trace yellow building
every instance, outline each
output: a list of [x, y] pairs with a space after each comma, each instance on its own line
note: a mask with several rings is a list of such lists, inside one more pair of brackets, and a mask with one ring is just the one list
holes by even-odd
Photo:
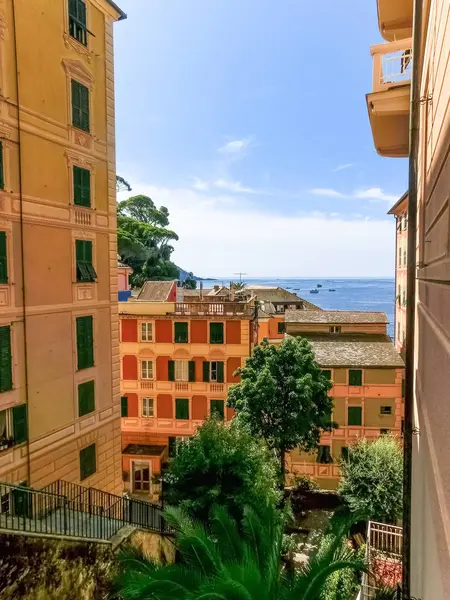
[[111, 0], [0, 0], [0, 480], [41, 488], [59, 478], [112, 491], [121, 491], [120, 438], [120, 400], [117, 289], [113, 43], [113, 22], [126, 16]]

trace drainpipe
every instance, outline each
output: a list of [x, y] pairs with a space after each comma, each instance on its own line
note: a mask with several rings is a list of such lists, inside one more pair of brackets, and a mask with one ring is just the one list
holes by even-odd
[[408, 252], [407, 267], [407, 289], [408, 301], [406, 311], [405, 373], [405, 393], [404, 404], [405, 408], [404, 427], [404, 464], [403, 487], [403, 549], [402, 590], [404, 599], [410, 599], [411, 593], [410, 585], [411, 567], [411, 510], [412, 488], [412, 447], [413, 425], [414, 391], [414, 374], [416, 298], [416, 260], [417, 202], [417, 167], [419, 132], [420, 104], [420, 77], [421, 55], [422, 19], [422, 8], [423, 0], [414, 0], [413, 25], [413, 47], [412, 51], [413, 63], [411, 85], [410, 111], [409, 152], [409, 187], [408, 210], [408, 231], [407, 248]]

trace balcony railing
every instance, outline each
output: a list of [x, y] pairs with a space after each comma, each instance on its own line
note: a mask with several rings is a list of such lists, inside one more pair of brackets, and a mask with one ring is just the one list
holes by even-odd
[[175, 304], [175, 313], [183, 315], [204, 315], [219, 316], [242, 315], [251, 315], [252, 306], [245, 302], [180, 302]]
[[373, 92], [378, 92], [404, 85], [409, 83], [411, 79], [412, 69], [412, 39], [410, 38], [395, 42], [375, 45], [371, 47], [371, 54], [373, 57]]
[[391, 525], [369, 521], [367, 533], [366, 558], [369, 568], [369, 573], [363, 574], [361, 592], [361, 600], [370, 600], [375, 597], [378, 590], [385, 587], [394, 589], [401, 583], [402, 573], [402, 549], [403, 541], [402, 528]]

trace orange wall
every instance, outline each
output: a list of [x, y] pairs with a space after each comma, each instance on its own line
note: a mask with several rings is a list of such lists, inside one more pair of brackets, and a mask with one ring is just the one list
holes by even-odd
[[138, 340], [137, 319], [122, 319], [121, 322], [121, 341], [126, 342], [137, 342]]
[[205, 320], [196, 320], [191, 322], [191, 329], [190, 333], [191, 337], [191, 343], [199, 343], [206, 344], [208, 339], [208, 335], [207, 330], [208, 322]]
[[138, 364], [137, 357], [132, 355], [127, 355], [123, 357], [123, 380], [138, 380]]
[[172, 342], [172, 332], [173, 326], [171, 320], [155, 320], [155, 342], [160, 343], [168, 342]]

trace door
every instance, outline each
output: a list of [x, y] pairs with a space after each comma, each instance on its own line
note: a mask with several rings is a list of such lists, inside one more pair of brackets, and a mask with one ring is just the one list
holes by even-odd
[[26, 482], [24, 482], [19, 485], [24, 489], [19, 489], [17, 488], [12, 490], [13, 508], [13, 512], [14, 516], [32, 518], [32, 493], [28, 490], [26, 486]]
[[149, 494], [151, 489], [151, 466], [149, 461], [133, 461], [133, 492], [140, 493], [145, 493]]

